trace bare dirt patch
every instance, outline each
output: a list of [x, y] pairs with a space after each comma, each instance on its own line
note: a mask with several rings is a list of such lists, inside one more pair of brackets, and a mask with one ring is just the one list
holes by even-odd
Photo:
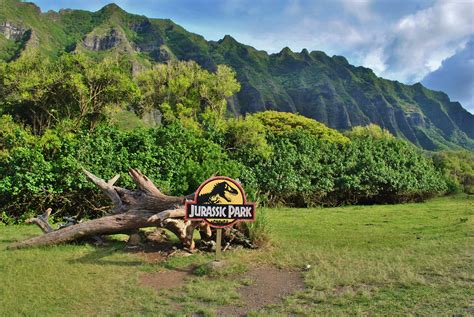
[[173, 250], [171, 246], [165, 244], [163, 245], [159, 245], [151, 244], [147, 243], [147, 244], [135, 246], [127, 246], [124, 250], [129, 253], [133, 253], [137, 255], [141, 258], [148, 263], [159, 263], [164, 261], [171, 255], [176, 252], [174, 248]]
[[150, 263], [158, 263], [166, 261], [169, 257], [174, 256], [189, 256], [190, 253], [180, 249], [171, 241], [169, 241], [169, 237], [161, 230], [154, 230], [156, 231], [146, 232], [145, 234], [146, 238], [141, 240], [137, 243], [132, 244], [128, 243], [124, 250], [126, 252], [133, 253], [144, 259], [145, 262]]
[[302, 272], [285, 270], [267, 266], [253, 269], [246, 274], [246, 278], [249, 278], [251, 281], [250, 285], [243, 286], [238, 290], [242, 299], [243, 305], [230, 305], [222, 306], [218, 311], [218, 316], [245, 316], [249, 311], [258, 310], [268, 305], [280, 302], [284, 297], [304, 288], [304, 283], [300, 273]]
[[185, 285], [187, 280], [192, 274], [193, 268], [185, 268], [181, 269], [178, 269], [161, 272], [147, 273], [140, 276], [139, 281], [144, 285], [150, 286], [156, 290], [160, 291], [159, 290], [175, 288]]

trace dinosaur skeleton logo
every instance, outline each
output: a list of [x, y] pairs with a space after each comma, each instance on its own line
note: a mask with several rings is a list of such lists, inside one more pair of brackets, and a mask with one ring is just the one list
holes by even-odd
[[245, 194], [240, 184], [235, 180], [225, 177], [220, 176], [211, 178], [205, 181], [196, 192], [194, 201], [185, 203], [187, 220], [204, 220], [213, 227], [221, 228], [229, 226], [239, 221], [254, 221], [255, 217], [255, 207], [254, 203], [247, 203]]

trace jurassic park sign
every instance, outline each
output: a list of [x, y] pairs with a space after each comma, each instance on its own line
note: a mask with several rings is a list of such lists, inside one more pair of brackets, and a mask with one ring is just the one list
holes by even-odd
[[245, 193], [241, 185], [236, 181], [230, 178], [221, 176], [217, 176], [209, 179], [202, 183], [195, 194], [194, 201], [186, 201], [185, 206], [186, 214], [184, 219], [193, 221], [202, 220], [208, 223], [211, 227], [222, 228], [229, 226], [241, 221], [255, 221], [255, 203], [247, 203]]

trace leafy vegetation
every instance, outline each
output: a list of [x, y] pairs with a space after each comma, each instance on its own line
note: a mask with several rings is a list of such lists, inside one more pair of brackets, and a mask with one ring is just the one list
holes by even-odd
[[[133, 186], [126, 176], [128, 167], [132, 166], [140, 169], [168, 193], [183, 194], [193, 191], [205, 179], [216, 172], [241, 180], [251, 198], [266, 204], [283, 204], [297, 206], [384, 202], [389, 203], [422, 199], [444, 192], [446, 188], [444, 178], [435, 169], [430, 160], [423, 157], [412, 145], [397, 139], [382, 139], [362, 138], [341, 144], [317, 138], [301, 129], [275, 134], [270, 131], [264, 131], [265, 137], [259, 148], [241, 146], [241, 150], [225, 149], [226, 136], [232, 134], [212, 134], [222, 142], [210, 141], [206, 135], [186, 128], [178, 122], [155, 128], [138, 128], [124, 132], [115, 127], [99, 125], [94, 131], [84, 130], [75, 133], [69, 132], [62, 127], [47, 130], [41, 135], [33, 135], [16, 123], [9, 116], [3, 116], [0, 131], [2, 138], [0, 161], [0, 209], [4, 216], [3, 222], [25, 219], [30, 213], [37, 213], [51, 206], [58, 216], [79, 213], [83, 216], [96, 217], [104, 210], [98, 208], [104, 204], [93, 185], [86, 181], [80, 170], [82, 166], [105, 178], [110, 178], [117, 173], [123, 175], [121, 186]], [[252, 116], [242, 121], [253, 120]]]
[[[214, 255], [197, 253], [187, 257], [172, 256], [165, 262], [150, 262], [140, 253], [129, 253], [122, 238], [118, 237], [106, 247], [94, 247], [90, 245], [62, 245], [55, 247], [0, 252], [0, 269], [2, 278], [0, 315], [27, 315], [60, 316], [71, 310], [78, 316], [103, 315], [179, 315], [199, 312], [205, 315], [215, 315], [220, 305], [240, 302], [238, 287], [249, 284], [246, 272], [254, 266], [271, 265], [301, 271], [309, 264], [309, 269], [301, 272], [306, 288], [253, 315], [459, 315], [468, 315], [474, 293], [472, 285], [473, 223], [473, 199], [465, 196], [439, 198], [420, 204], [303, 209], [259, 209], [259, 213], [264, 213], [271, 228], [270, 235], [273, 247], [249, 251], [242, 250], [223, 253], [229, 267], [225, 274], [210, 277], [190, 276], [186, 285], [177, 288], [157, 291], [140, 283], [140, 278], [147, 273], [161, 271], [171, 275], [174, 269], [181, 271], [191, 265], [203, 264], [211, 260]], [[38, 234], [38, 228], [31, 226], [0, 226], [1, 235], [0, 248], [15, 240]], [[96, 291], [100, 279], [101, 289]]]
[[98, 217], [104, 211], [98, 207], [107, 205], [96, 190], [81, 174], [81, 166], [85, 167], [104, 178], [111, 177], [118, 173], [122, 174], [121, 185], [125, 187], [134, 187], [126, 175], [129, 166], [138, 167], [168, 193], [178, 194], [195, 190], [202, 181], [218, 170], [222, 174], [237, 178], [240, 169], [238, 163], [229, 159], [226, 153], [218, 145], [203, 138], [177, 124], [157, 129], [136, 129], [125, 133], [113, 127], [100, 126], [92, 132], [69, 133], [59, 130], [48, 130], [41, 136], [31, 135], [17, 125], [12, 125], [8, 117], [3, 117], [9, 124], [1, 127], [6, 146], [1, 149], [0, 168], [0, 213], [4, 213], [4, 222], [8, 219], [23, 219], [48, 207], [52, 207], [58, 216], [68, 214], [79, 214], [83, 216]]
[[268, 131], [275, 135], [279, 135], [296, 130], [300, 130], [305, 131], [320, 140], [344, 144], [350, 141], [340, 133], [334, 130], [329, 128], [323, 124], [314, 120], [296, 114], [273, 111], [266, 111], [252, 115], [256, 118], [261, 121]]
[[53, 62], [43, 59], [40, 55], [32, 53], [31, 55], [26, 55], [11, 63], [0, 65], [0, 81], [2, 88], [0, 92], [0, 107], [4, 112], [13, 115], [16, 120], [32, 127], [33, 132], [39, 134], [65, 120], [69, 120], [73, 126], [77, 128], [83, 125], [92, 128], [104, 121], [112, 112], [130, 105], [137, 97], [138, 89], [119, 60], [108, 58], [96, 63], [82, 54], [63, 54], [60, 59]]
[[[314, 120], [293, 114], [269, 111], [238, 118], [228, 118], [225, 101], [240, 88], [231, 69], [220, 65], [214, 73], [204, 70], [194, 62], [170, 62], [137, 72], [134, 77], [128, 69], [131, 65], [127, 60], [107, 58], [96, 61], [80, 53], [65, 54], [53, 61], [42, 61], [40, 55], [24, 56], [13, 62], [0, 64], [1, 72], [0, 108], [5, 115], [1, 117], [0, 136], [0, 211], [4, 222], [16, 222], [52, 206], [57, 216], [76, 214], [86, 217], [95, 217], [104, 212], [102, 199], [81, 173], [81, 166], [104, 178], [112, 177], [116, 172], [126, 176], [128, 167], [138, 167], [168, 193], [183, 194], [193, 191], [205, 179], [215, 173], [237, 178], [243, 182], [251, 199], [270, 205], [308, 206], [365, 203], [390, 203], [419, 200], [446, 192], [446, 172], [440, 174], [430, 158], [426, 158], [413, 146], [376, 126], [356, 127], [344, 135]], [[161, 124], [153, 128], [137, 124], [137, 129], [123, 124], [124, 130], [112, 125], [115, 112], [133, 110], [138, 116], [155, 111], [162, 116]], [[122, 180], [124, 188], [132, 185], [126, 177]], [[123, 117], [129, 126], [132, 122], [131, 114]], [[462, 180], [468, 187], [469, 178]]]
[[151, 69], [140, 73], [137, 77], [138, 86], [142, 92], [142, 99], [135, 111], [142, 114], [153, 109], [158, 109], [162, 113], [164, 123], [171, 123], [177, 120], [181, 121], [184, 125], [191, 126], [196, 123], [201, 123], [206, 126], [214, 128], [219, 125], [226, 112], [226, 99], [234, 94], [241, 88], [235, 77], [235, 73], [228, 67], [224, 65], [219, 65], [215, 73], [211, 73], [203, 69], [193, 61], [188, 62], [172, 62], [156, 65]]
[[394, 136], [387, 130], [383, 129], [379, 126], [372, 124], [370, 124], [366, 126], [357, 126], [348, 131], [346, 131], [345, 135], [352, 139], [356, 138], [357, 139], [365, 138], [378, 139], [388, 139], [386, 140], [394, 139]]
[[[229, 102], [229, 107], [237, 116], [271, 109], [280, 111], [298, 113], [339, 130], [346, 130], [359, 125], [377, 124], [391, 133], [427, 150], [474, 150], [474, 116], [466, 111], [459, 103], [450, 101], [446, 94], [429, 90], [420, 84], [406, 85], [377, 77], [369, 68], [351, 66], [344, 57], [338, 56], [331, 57], [319, 51], [292, 52], [288, 47], [275, 54], [269, 54], [238, 42], [229, 35], [218, 41], [207, 41], [201, 36], [189, 32], [167, 19], [153, 19], [128, 13], [112, 3], [96, 12], [76, 10], [42, 13], [34, 4], [21, 2], [17, 0], [0, 0], [0, 23], [9, 22], [22, 29], [25, 37], [21, 39], [6, 39], [0, 33], [0, 58], [11, 60], [35, 50], [50, 58], [59, 58], [63, 52], [80, 52], [92, 58], [104, 58], [119, 55], [129, 60], [135, 72], [154, 63], [175, 60], [194, 61], [202, 67], [213, 72], [225, 64], [234, 70], [241, 89]], [[219, 87], [219, 93], [226, 96], [239, 90], [231, 87]]]
[[450, 152], [444, 151], [446, 152], [440, 152], [433, 154], [433, 158], [435, 165], [438, 169], [442, 170], [447, 179], [450, 192], [455, 193], [461, 191], [472, 194], [474, 194], [474, 153], [466, 151]]

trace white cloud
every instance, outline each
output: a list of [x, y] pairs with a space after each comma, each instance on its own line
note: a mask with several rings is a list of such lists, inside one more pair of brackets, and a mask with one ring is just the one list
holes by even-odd
[[387, 66], [384, 61], [384, 56], [383, 49], [384, 48], [380, 47], [370, 51], [363, 59], [362, 64], [367, 67], [373, 69], [375, 73], [380, 74], [384, 72], [386, 70]]
[[[443, 61], [452, 56], [464, 47], [469, 37], [474, 31], [474, 2], [466, 1], [438, 1], [431, 7], [403, 17], [393, 26], [385, 46], [383, 54], [378, 53], [379, 59], [387, 66], [381, 75], [407, 82], [414, 82], [418, 81], [441, 66]], [[370, 51], [369, 55], [374, 53]]]
[[[237, 38], [244, 43], [276, 53], [286, 46], [298, 52], [303, 48], [322, 50], [329, 54], [345, 55], [351, 63], [372, 68], [380, 76], [408, 83], [418, 82], [428, 74], [440, 68], [444, 61], [463, 49], [470, 35], [474, 33], [474, 1], [466, 0], [454, 0], [450, 1], [436, 0], [430, 5], [416, 11], [411, 10], [411, 14], [401, 13], [397, 16], [391, 13], [392, 7], [375, 3], [371, 0], [342, 0], [322, 3], [303, 0], [285, 0], [282, 9], [283, 15], [275, 16], [275, 23], [271, 28], [263, 27], [257, 32], [241, 32]], [[244, 0], [226, 0], [225, 2], [231, 9], [244, 10], [249, 3]]]

